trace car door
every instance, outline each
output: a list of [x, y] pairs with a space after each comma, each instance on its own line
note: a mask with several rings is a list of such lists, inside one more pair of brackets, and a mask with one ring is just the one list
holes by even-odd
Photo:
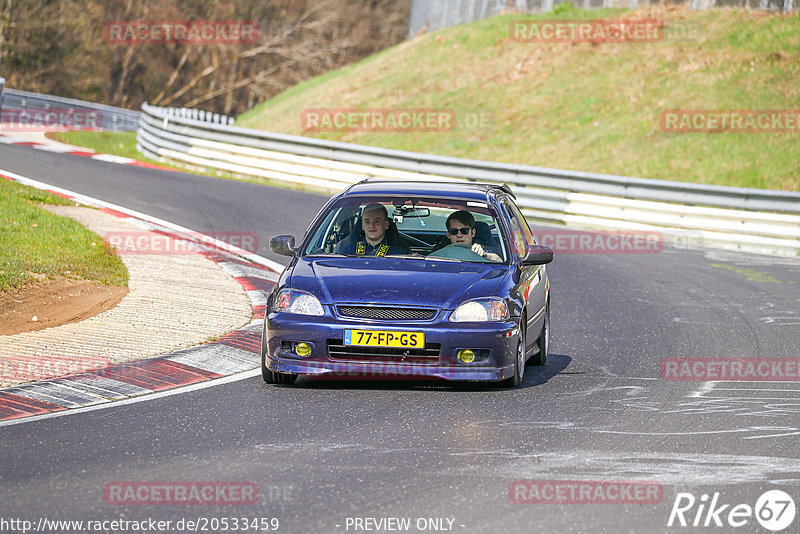
[[519, 284], [520, 292], [525, 300], [525, 307], [527, 320], [526, 337], [526, 343], [529, 347], [533, 345], [538, 337], [543, 326], [546, 291], [546, 273], [544, 265], [521, 266], [521, 259], [525, 256], [528, 246], [536, 243], [527, 221], [510, 198], [503, 198], [502, 205], [508, 219], [512, 242], [511, 241], [512, 253], [516, 256], [521, 272]]

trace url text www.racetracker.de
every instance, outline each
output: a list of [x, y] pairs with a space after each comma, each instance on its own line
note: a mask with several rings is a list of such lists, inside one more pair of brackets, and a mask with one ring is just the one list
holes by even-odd
[[187, 532], [219, 532], [224, 531], [233, 532], [278, 532], [281, 528], [281, 521], [275, 517], [249, 517], [245, 516], [217, 517], [198, 516], [171, 520], [161, 520], [148, 517], [136, 520], [129, 519], [97, 520], [56, 520], [44, 517], [35, 520], [0, 517], [0, 532], [26, 534], [30, 532], [60, 534], [68, 532], [113, 533], [122, 532], [131, 534], [148, 533], [172, 533], [179, 534]]

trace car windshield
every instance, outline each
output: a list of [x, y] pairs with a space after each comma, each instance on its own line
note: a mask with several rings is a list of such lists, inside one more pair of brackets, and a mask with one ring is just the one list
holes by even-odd
[[[303, 251], [303, 255], [385, 256], [402, 256], [412, 258], [446, 259], [454, 261], [507, 263], [509, 258], [508, 249], [494, 210], [484, 202], [412, 197], [387, 198], [345, 197], [332, 205], [311, 230], [311, 237]], [[450, 217], [450, 233], [447, 225]]]

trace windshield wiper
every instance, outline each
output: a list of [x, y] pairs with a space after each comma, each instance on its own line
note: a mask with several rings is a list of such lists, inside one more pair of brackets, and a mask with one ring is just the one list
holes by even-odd
[[430, 257], [430, 256], [425, 258], [426, 260], [433, 261], [440, 261], [451, 262], [464, 263], [464, 260], [456, 259], [457, 258], [436, 257]]

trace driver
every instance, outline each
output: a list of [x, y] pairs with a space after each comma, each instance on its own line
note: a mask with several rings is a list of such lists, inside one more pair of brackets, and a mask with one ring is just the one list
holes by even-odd
[[473, 243], [473, 239], [476, 233], [474, 216], [469, 212], [464, 210], [460, 210], [452, 213], [446, 220], [447, 236], [452, 244], [465, 246], [477, 254], [492, 262], [502, 262], [502, 258], [498, 255], [492, 252], [486, 251], [480, 243]]
[[395, 254], [410, 254], [410, 248], [403, 243], [391, 242], [386, 234], [390, 224], [386, 207], [379, 203], [372, 203], [365, 206], [362, 212], [362, 230], [356, 238], [342, 243], [340, 248], [337, 252], [348, 255], [367, 256], [383, 256]]

